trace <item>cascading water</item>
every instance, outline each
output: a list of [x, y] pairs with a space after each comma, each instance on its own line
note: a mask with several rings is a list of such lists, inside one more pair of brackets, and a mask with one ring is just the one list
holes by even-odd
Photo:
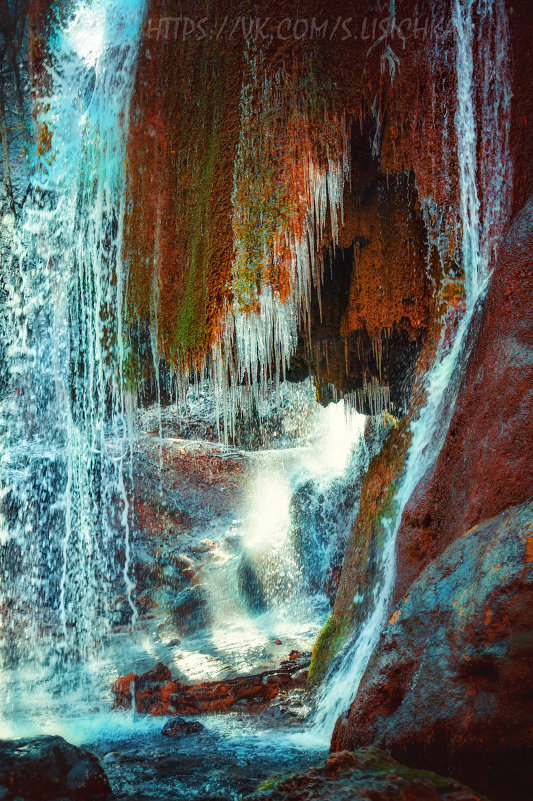
[[38, 126], [50, 139], [50, 148], [38, 148], [29, 201], [25, 206], [16, 241], [15, 268], [9, 276], [7, 319], [4, 325], [9, 372], [7, 393], [2, 404], [3, 562], [6, 569], [2, 590], [2, 656], [5, 665], [19, 658], [42, 665], [88, 658], [110, 629], [110, 588], [122, 588], [135, 620], [129, 573], [129, 510], [124, 481], [129, 447], [124, 362], [122, 308], [125, 274], [121, 259], [124, 192], [124, 163], [129, 99], [132, 88], [143, 1], [91, 0], [81, 3], [49, 43], [54, 52], [46, 79], [49, 95], [41, 99]]
[[[346, 542], [357, 512], [360, 487], [368, 465], [369, 455], [364, 436], [366, 417], [346, 408], [345, 401], [315, 410], [311, 443], [295, 447], [281, 447], [249, 453], [251, 472], [240, 518], [233, 520], [229, 530], [210, 534], [217, 539], [217, 547], [212, 561], [205, 563], [200, 574], [208, 593], [212, 614], [208, 631], [220, 651], [226, 649], [228, 661], [238, 651], [246, 664], [246, 653], [260, 644], [264, 647], [270, 639], [298, 636], [300, 646], [310, 647], [329, 609], [327, 587], [332, 565], [340, 565]], [[313, 397], [312, 388], [308, 385], [309, 397]]]
[[[478, 302], [486, 289], [509, 210], [508, 203], [511, 183], [509, 149], [509, 113], [510, 93], [507, 59], [507, 24], [504, 0], [453, 0], [453, 21], [456, 37], [457, 108], [455, 117], [459, 171], [462, 259], [465, 276], [466, 309], [450, 345], [443, 329], [433, 366], [427, 375], [425, 405], [411, 425], [412, 438], [401, 483], [395, 497], [394, 517], [384, 521], [387, 532], [368, 615], [335, 661], [319, 692], [312, 735], [328, 743], [338, 717], [350, 707], [383, 627], [394, 582], [396, 538], [406, 504], [420, 480], [437, 458], [445, 438], [454, 408], [462, 373], [471, 345], [468, 332]], [[473, 18], [475, 12], [479, 17], [479, 41], [475, 42]], [[479, 159], [478, 145], [491, 142], [485, 149], [485, 159]]]
[[[221, 674], [229, 661], [235, 670], [255, 669], [276, 637], [309, 647], [329, 610], [327, 588], [331, 566], [338, 565], [357, 510], [358, 487], [371, 459], [364, 437], [365, 419], [339, 404], [315, 411], [314, 442], [244, 454], [251, 474], [246, 502], [229, 525], [222, 515], [205, 531], [205, 515], [190, 540], [201, 547], [195, 577], [205, 589], [206, 623], [193, 635], [164, 639], [152, 613], [138, 624], [130, 542], [134, 525], [129, 490], [134, 484], [132, 452], [139, 429], [126, 383], [127, 350], [123, 309], [127, 270], [122, 262], [126, 136], [143, 4], [142, 0], [85, 0], [53, 35], [48, 96], [41, 98], [40, 127], [52, 141], [51, 149], [40, 153], [16, 242], [15, 269], [8, 276], [8, 306], [3, 328], [10, 375], [0, 414], [4, 440], [2, 456], [2, 657], [5, 668], [25, 666], [12, 681], [5, 670], [4, 714], [13, 720], [31, 720], [21, 695], [33, 693], [43, 676], [53, 675], [64, 689], [71, 675], [98, 673], [98, 694], [85, 694], [83, 711], [103, 698], [108, 710], [110, 683], [119, 673], [149, 667], [162, 658], [187, 680]], [[507, 34], [504, 0], [453, 0], [457, 78], [456, 130], [459, 172], [462, 255], [467, 308], [453, 337], [444, 332], [427, 379], [425, 405], [411, 425], [412, 441], [378, 565], [367, 617], [343, 651], [319, 691], [315, 716], [302, 742], [324, 749], [339, 715], [349, 707], [384, 624], [394, 579], [396, 537], [407, 500], [439, 453], [448, 428], [468, 352], [470, 323], [488, 282], [506, 216], [509, 184]], [[343, 189], [349, 174], [348, 131], [343, 115], [326, 120], [339, 134], [326, 167], [309, 159], [303, 166], [303, 225], [272, 246], [290, 252], [289, 297], [284, 300], [263, 281], [251, 313], [228, 307], [209, 362], [209, 379], [222, 411], [225, 435], [235, 435], [236, 408], [247, 404], [261, 415], [273, 383], [277, 389], [298, 343], [298, 326], [310, 316], [310, 286], [321, 287], [319, 250], [328, 224], [335, 244], [343, 214]], [[161, 357], [158, 351], [159, 264], [154, 265], [151, 304], [151, 347], [159, 401]], [[362, 387], [378, 417], [387, 404], [386, 390], [365, 380]], [[163, 486], [163, 411], [157, 403], [158, 460], [152, 463]], [[114, 631], [121, 661], [102, 655], [118, 613], [124, 631]], [[127, 726], [150, 729], [131, 715]], [[180, 391], [190, 390], [190, 375], [181, 380]], [[82, 721], [72, 739], [86, 737]], [[172, 797], [191, 798], [188, 786]], [[183, 547], [176, 535], [170, 550]], [[248, 113], [244, 91], [242, 117]]]

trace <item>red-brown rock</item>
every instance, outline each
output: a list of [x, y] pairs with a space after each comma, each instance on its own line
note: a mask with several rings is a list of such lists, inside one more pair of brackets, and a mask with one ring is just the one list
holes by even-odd
[[250, 710], [256, 710], [265, 706], [277, 696], [282, 690], [287, 691], [304, 686], [306, 679], [306, 668], [309, 662], [308, 655], [301, 654], [286, 662], [278, 669], [265, 671], [258, 674], [237, 677], [233, 679], [205, 682], [193, 685], [187, 685], [176, 679], [171, 679], [170, 669], [160, 663], [154, 668], [141, 676], [131, 673], [118, 679], [112, 687], [115, 698], [114, 707], [131, 708], [133, 690], [136, 712], [154, 715], [195, 715], [201, 713], [224, 712], [228, 711], [237, 704], [243, 705]]
[[328, 759], [325, 764], [301, 774], [282, 778], [277, 782], [266, 782], [270, 786], [247, 797], [247, 801], [259, 801], [264, 798], [273, 801], [366, 801], [370, 799], [374, 801], [483, 801], [482, 797], [452, 779], [445, 779], [430, 772], [412, 770], [396, 762], [383, 752], [373, 748], [365, 748], [354, 753], [344, 752], [335, 754]]
[[406, 593], [411, 582], [453, 540], [481, 521], [491, 518], [509, 506], [519, 504], [533, 495], [533, 475], [531, 460], [531, 443], [533, 439], [533, 314], [530, 306], [533, 292], [533, 202], [532, 198], [514, 221], [504, 240], [491, 283], [479, 330], [471, 332], [477, 339], [468, 363], [446, 440], [434, 467], [419, 484], [406, 507], [398, 537], [396, 601]]

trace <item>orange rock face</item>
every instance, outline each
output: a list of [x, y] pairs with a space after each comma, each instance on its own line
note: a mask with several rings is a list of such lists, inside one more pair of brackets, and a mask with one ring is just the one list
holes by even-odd
[[141, 676], [131, 673], [118, 679], [112, 687], [115, 698], [114, 707], [131, 708], [133, 688], [136, 712], [154, 715], [195, 715], [201, 713], [226, 712], [237, 704], [255, 712], [265, 706], [281, 692], [301, 687], [305, 684], [308, 661], [304, 655], [294, 655], [277, 670], [266, 671], [256, 675], [243, 676], [231, 679], [188, 685], [171, 678], [170, 670], [161, 664]]
[[477, 338], [468, 364], [446, 441], [434, 467], [424, 478], [413, 494], [404, 513], [398, 539], [398, 576], [395, 598], [401, 598], [416, 575], [451, 542], [482, 520], [492, 517], [508, 507], [522, 502], [533, 495], [530, 449], [524, 444], [533, 441], [533, 409], [530, 389], [533, 379], [533, 363], [531, 352], [533, 341], [533, 319], [528, 307], [533, 290], [533, 201], [531, 200], [514, 220], [503, 243], [481, 319], [471, 335]]
[[[338, 0], [327, 11], [311, 0], [298, 7], [298, 18], [318, 24], [338, 17], [352, 21], [349, 35], [280, 36], [276, 24], [295, 17], [292, 3], [232, 5], [220, 0], [206, 12], [207, 26], [224, 17], [270, 19], [269, 36], [253, 38], [253, 55], [246, 55], [240, 28], [234, 36], [185, 37], [178, 25], [159, 21], [198, 16], [198, 7], [183, 6], [173, 15], [172, 4], [151, 0], [148, 6], [131, 113], [128, 155], [128, 205], [125, 229], [126, 254], [129, 267], [129, 316], [157, 328], [160, 352], [172, 362], [201, 362], [219, 332], [226, 307], [254, 310], [261, 287], [269, 287], [283, 300], [295, 289], [290, 267], [298, 249], [307, 253], [316, 285], [320, 284], [322, 253], [336, 240], [343, 250], [352, 248], [348, 294], [335, 335], [344, 344], [318, 343], [331, 350], [332, 371], [316, 368], [318, 377], [339, 387], [371, 380], [380, 370], [380, 358], [358, 362], [361, 332], [379, 344], [395, 326], [407, 334], [408, 343], [425, 331], [432, 313], [428, 280], [432, 271], [425, 227], [430, 222], [433, 234], [445, 232], [449, 256], [454, 254], [456, 221], [455, 155], [445, 139], [453, 121], [453, 102], [444, 121], [444, 101], [454, 97], [453, 66], [442, 54], [444, 34], [433, 20], [446, 3], [402, 3], [397, 17], [424, 20], [409, 37], [399, 35], [400, 27], [390, 28], [389, 10], [362, 1], [355, 18], [350, 3]], [[422, 218], [419, 200], [431, 199], [436, 219]], [[339, 365], [345, 348], [352, 362], [353, 381]], [[328, 180], [327, 199], [316, 201], [321, 180]], [[312, 311], [311, 327], [320, 333], [321, 315]], [[345, 166], [351, 150], [352, 175]], [[367, 17], [371, 28], [360, 29]]]

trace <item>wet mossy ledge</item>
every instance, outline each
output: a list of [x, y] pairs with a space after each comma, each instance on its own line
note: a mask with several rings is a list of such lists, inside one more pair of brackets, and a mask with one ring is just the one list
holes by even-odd
[[326, 675], [335, 657], [366, 615], [370, 601], [368, 595], [375, 583], [377, 566], [376, 555], [382, 551], [386, 530], [385, 521], [393, 519], [395, 512], [395, 495], [402, 475], [411, 438], [409, 427], [410, 416], [406, 415], [393, 426], [381, 450], [371, 462], [363, 484], [358, 514], [347, 544], [339, 586], [332, 612], [317, 640], [313, 650], [308, 680], [310, 687], [316, 686]]
[[[319, 36], [303, 38], [253, 35], [185, 36], [176, 20], [258, 19], [293, 19], [294, 4], [215, 1], [204, 8], [191, 1], [148, 0], [140, 38], [135, 81], [127, 120], [126, 188], [122, 254], [127, 275], [122, 372], [129, 389], [143, 391], [162, 362], [183, 381], [206, 368], [224, 387], [255, 382], [259, 373], [268, 377], [314, 375], [321, 399], [353, 393], [359, 410], [372, 414], [388, 407], [397, 415], [407, 411], [413, 365], [439, 311], [434, 299], [449, 297], [442, 289], [459, 281], [459, 212], [456, 153], [445, 145], [454, 136], [455, 72], [445, 50], [453, 44], [449, 27], [434, 22], [450, 15], [449, 0], [407, 0], [397, 12], [429, 20], [423, 36], [401, 39], [393, 32], [369, 46], [361, 37]], [[35, 74], [40, 73], [51, 19], [71, 12], [66, 0], [32, 0]], [[236, 326], [268, 333], [260, 367], [242, 362], [248, 348], [236, 346]], [[334, 302], [328, 299], [327, 274], [344, 261], [345, 280], [335, 322], [328, 322]], [[372, 15], [385, 30], [389, 9], [364, 0], [358, 6], [358, 16]], [[321, 21], [325, 13], [314, 0], [307, 0], [298, 7], [298, 18]], [[353, 8], [346, 0], [338, 0], [328, 7], [327, 19], [352, 17]], [[53, 153], [53, 132], [43, 131], [47, 152]], [[296, 317], [299, 325], [288, 334], [286, 325]]]
[[320, 633], [314, 646], [312, 654], [308, 677], [308, 686], [312, 689], [324, 678], [334, 658], [348, 638], [353, 632], [352, 620], [349, 614], [345, 614], [339, 621], [331, 613], [326, 623]]
[[[215, 1], [204, 8], [195, 4], [148, 0], [141, 34], [135, 84], [127, 121], [128, 133], [124, 257], [127, 273], [125, 365], [128, 386], [136, 390], [153, 371], [154, 353], [182, 376], [208, 364], [214, 347], [225, 354], [221, 374], [231, 373], [240, 357], [234, 347], [233, 314], [258, 315], [265, 292], [280, 302], [272, 320], [262, 322], [276, 329], [283, 306], [290, 301], [301, 318], [292, 374], [306, 366], [326, 393], [328, 383], [341, 393], [359, 391], [359, 408], [372, 412], [372, 399], [379, 395], [386, 406], [393, 397], [395, 415], [406, 411], [408, 394], [402, 385], [438, 312], [435, 299], [455, 304], [460, 286], [460, 211], [454, 117], [457, 104], [455, 66], [447, 55], [454, 47], [450, 0], [404, 0], [396, 9], [398, 20], [413, 17], [424, 21], [417, 36], [404, 37], [386, 27], [390, 9], [365, 0], [357, 4], [357, 18], [371, 17], [386, 35], [371, 42], [355, 36], [278, 37], [274, 21], [294, 18], [294, 4]], [[351, 264], [342, 317], [331, 332], [322, 331], [321, 301], [311, 298], [309, 279], [319, 288], [340, 250]], [[33, 75], [41, 74], [52, 19], [67, 18], [72, 5], [64, 0], [31, 0]], [[190, 20], [253, 19], [271, 19], [267, 38], [239, 29], [235, 36], [185, 36], [174, 20]], [[324, 22], [324, 11], [312, 0], [298, 6], [298, 18]], [[524, 125], [513, 127], [512, 145], [522, 164], [530, 151], [524, 142]], [[327, 19], [353, 17], [353, 7], [345, 0], [328, 5]], [[282, 361], [275, 333], [266, 372], [273, 376]], [[514, 38], [524, 12], [520, 2], [511, 19]], [[42, 130], [45, 152], [53, 152], [53, 132]], [[37, 80], [34, 88], [37, 107], [46, 87]], [[358, 358], [367, 338], [375, 353]], [[142, 348], [137, 346], [139, 329], [147, 332]], [[238, 381], [253, 382], [245, 366]], [[389, 358], [390, 332], [397, 338]]]
[[370, 797], [376, 801], [388, 801], [392, 799], [422, 798], [426, 801], [489, 801], [484, 797], [454, 780], [429, 771], [413, 769], [396, 761], [383, 751], [375, 748], [363, 748], [353, 752], [344, 751], [330, 755], [326, 762], [303, 773], [274, 777], [259, 787], [256, 792], [246, 797], [243, 801], [257, 801], [269, 799], [273, 801], [289, 801], [293, 799], [314, 799], [318, 801], [333, 801], [340, 798], [361, 801]]
[[375, 583], [377, 566], [377, 554], [381, 552], [386, 534], [385, 522], [393, 519], [397, 511], [395, 498], [402, 478], [412, 437], [411, 424], [426, 401], [426, 375], [434, 361], [439, 343], [444, 331], [455, 330], [457, 306], [462, 300], [462, 282], [458, 281], [457, 300], [450, 305], [437, 299], [436, 306], [440, 312], [435, 318], [414, 366], [408, 412], [398, 419], [386, 413], [382, 414], [380, 425], [388, 431], [379, 450], [370, 463], [362, 485], [358, 513], [348, 540], [338, 587], [332, 611], [317, 639], [312, 654], [307, 683], [312, 690], [324, 679], [342, 648], [365, 617], [369, 599], [368, 593]]

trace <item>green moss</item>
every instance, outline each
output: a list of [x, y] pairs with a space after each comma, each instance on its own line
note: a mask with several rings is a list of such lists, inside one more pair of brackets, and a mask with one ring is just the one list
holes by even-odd
[[332, 613], [322, 629], [314, 646], [311, 659], [308, 675], [308, 683], [311, 687], [316, 685], [324, 677], [333, 658], [347, 638], [351, 630], [351, 618], [349, 614], [338, 620]]
[[[233, 287], [237, 301], [242, 309], [249, 309], [259, 293], [260, 286], [272, 264], [272, 251], [274, 242], [282, 237], [291, 218], [298, 211], [292, 206], [284, 180], [282, 167], [279, 163], [276, 142], [278, 128], [283, 110], [276, 107], [275, 100], [264, 96], [262, 104], [256, 103], [257, 108], [252, 104], [253, 88], [247, 87], [248, 96], [245, 101], [237, 157], [235, 164], [235, 184], [232, 198], [236, 241], [236, 250], [233, 274]], [[252, 83], [257, 76], [252, 74]]]
[[[210, 264], [210, 244], [211, 192], [219, 148], [219, 129], [217, 112], [215, 107], [210, 128], [205, 126], [201, 132], [206, 148], [191, 172], [190, 180], [192, 204], [190, 208], [181, 210], [186, 215], [190, 235], [190, 248], [184, 296], [176, 318], [172, 351], [173, 356], [204, 348], [206, 343], [206, 310], [208, 273]], [[202, 92], [196, 100], [201, 118], [206, 118], [208, 113], [208, 92]], [[182, 220], [177, 222], [177, 235], [181, 236]]]
[[[358, 545], [351, 551], [354, 564], [349, 578], [350, 586], [341, 585], [334, 612], [327, 621], [314, 646], [308, 680], [310, 686], [316, 685], [325, 675], [332, 661], [354, 629], [362, 610], [367, 608], [364, 600], [370, 584], [368, 566], [372, 561], [372, 552], [382, 552], [387, 531], [383, 521], [394, 519], [397, 512], [396, 496], [411, 438], [409, 428], [410, 419], [406, 414], [391, 431], [381, 450], [371, 462], [363, 487], [359, 512], [351, 536]], [[357, 595], [363, 596], [362, 603], [354, 603], [353, 598]]]
[[391, 520], [395, 517], [397, 508], [396, 495], [399, 483], [398, 480], [392, 480], [388, 487], [386, 495], [380, 507], [376, 512], [372, 520], [374, 529], [377, 530], [379, 529], [384, 530], [383, 523], [384, 520]]
[[276, 775], [268, 779], [264, 782], [257, 788], [256, 792], [266, 791], [274, 789], [277, 785], [283, 781], [288, 778], [294, 774], [284, 774], [280, 775]]

